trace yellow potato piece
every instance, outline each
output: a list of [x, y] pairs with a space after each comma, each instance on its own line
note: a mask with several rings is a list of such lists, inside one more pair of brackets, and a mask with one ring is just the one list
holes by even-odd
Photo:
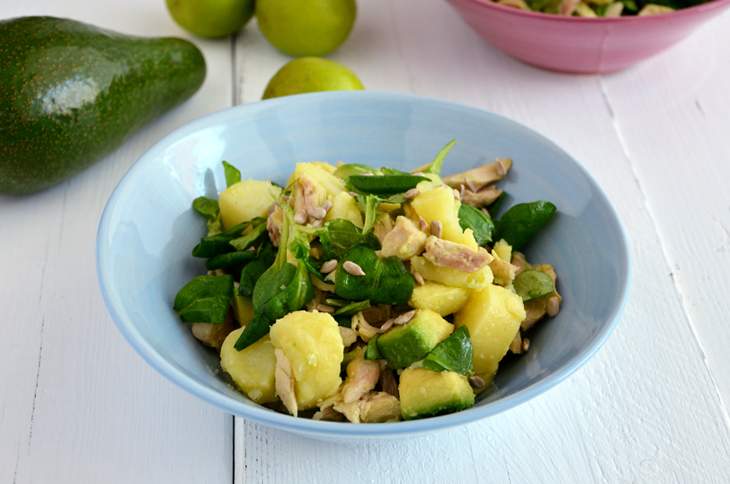
[[325, 218], [326, 221], [337, 219], [343, 219], [348, 220], [361, 229], [364, 221], [358, 205], [354, 197], [347, 192], [344, 191], [337, 194], [332, 201], [333, 205], [328, 212]]
[[332, 199], [341, 192], [345, 191], [345, 186], [344, 181], [333, 174], [335, 169], [333, 166], [323, 162], [309, 162], [305, 163], [297, 163], [294, 171], [289, 181], [289, 185], [301, 177], [308, 178], [316, 186], [321, 188], [326, 191], [328, 198]]
[[236, 386], [252, 400], [260, 404], [276, 401], [274, 378], [275, 362], [274, 349], [268, 335], [241, 351], [237, 351], [234, 345], [244, 328], [240, 328], [231, 332], [225, 339], [221, 348], [221, 366], [231, 377]]
[[519, 328], [521, 322], [526, 316], [522, 300], [518, 295], [500, 286], [491, 285], [483, 289], [473, 291], [463, 308], [456, 314], [455, 323], [457, 327], [467, 326], [472, 341], [474, 366], [475, 373], [481, 376], [488, 382], [492, 379], [497, 370], [499, 361], [504, 357]]
[[273, 346], [282, 350], [290, 363], [295, 384], [296, 399], [299, 409], [303, 410], [314, 407], [321, 401], [336, 393], [341, 383], [340, 372], [344, 352], [344, 348], [338, 325], [330, 314], [317, 312], [297, 311], [288, 314], [279, 320], [271, 327], [270, 335]]
[[420, 309], [429, 309], [443, 316], [457, 312], [464, 305], [468, 298], [469, 294], [468, 290], [458, 287], [451, 287], [436, 283], [428, 282], [423, 285], [414, 288], [409, 304], [412, 307]]
[[415, 210], [416, 214], [424, 219], [429, 225], [434, 221], [440, 222], [442, 227], [442, 238], [447, 240], [465, 245], [475, 250], [478, 246], [473, 236], [471, 229], [463, 230], [459, 224], [458, 213], [460, 206], [460, 202], [455, 199], [452, 188], [442, 185], [421, 193], [412, 200], [411, 207]]
[[251, 180], [244, 180], [231, 186], [221, 193], [219, 197], [219, 204], [222, 221], [225, 228], [229, 228], [240, 223], [248, 221], [254, 218], [267, 216], [269, 209], [281, 192], [280, 188], [267, 181]]
[[447, 286], [474, 289], [484, 288], [490, 285], [493, 280], [493, 275], [489, 266], [485, 266], [480, 270], [470, 273], [447, 267], [437, 266], [423, 257], [417, 256], [411, 259], [411, 263], [412, 269], [421, 274], [426, 280], [436, 282]]

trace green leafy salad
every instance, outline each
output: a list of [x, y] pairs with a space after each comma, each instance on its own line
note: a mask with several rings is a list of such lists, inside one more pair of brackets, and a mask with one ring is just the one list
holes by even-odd
[[242, 180], [239, 170], [223, 161], [227, 187], [216, 200], [202, 196], [193, 201], [193, 209], [207, 221], [207, 235], [191, 250], [194, 257], [204, 259], [207, 272], [189, 281], [176, 295], [173, 308], [199, 341], [219, 351], [221, 367], [234, 386], [253, 401], [291, 415], [324, 420], [369, 423], [421, 418], [473, 407], [476, 395], [488, 389], [505, 355], [523, 353], [530, 347], [526, 332], [545, 317], [558, 314], [561, 298], [556, 289], [556, 272], [550, 264], [529, 264], [521, 251], [554, 216], [557, 208], [549, 201], [531, 201], [500, 211], [506, 196], [496, 183], [508, 174], [513, 161], [503, 158], [461, 173], [443, 176], [440, 171], [453, 140], [429, 163], [410, 172], [355, 164], [298, 163], [285, 188], [265, 180]]
[[646, 16], [663, 14], [705, 3], [710, 0], [492, 0], [496, 3], [506, 6], [523, 10], [568, 16], [574, 16], [588, 18], [595, 17]]

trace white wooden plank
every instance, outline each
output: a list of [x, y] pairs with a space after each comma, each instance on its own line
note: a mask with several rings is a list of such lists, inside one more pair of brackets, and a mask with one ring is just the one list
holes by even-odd
[[[94, 253], [97, 221], [108, 195], [132, 162], [157, 139], [192, 118], [231, 105], [231, 42], [198, 42], [206, 56], [210, 73], [203, 88], [191, 101], [147, 126], [111, 156], [75, 178], [55, 188], [28, 198], [0, 198], [3, 237], [0, 241], [0, 297], [4, 315], [3, 336], [0, 340], [0, 482], [126, 482], [229, 482], [232, 478], [232, 419], [164, 381], [131, 350], [109, 319], [97, 289]], [[115, 30], [140, 35], [182, 35], [164, 10], [164, 1], [88, 2], [77, 0], [58, 2], [35, 0], [23, 2], [4, 2], [0, 8], [0, 18], [42, 13], [70, 17]]]
[[685, 310], [711, 367], [715, 370], [715, 381], [728, 410], [730, 403], [730, 353], [730, 328], [728, 318], [730, 279], [730, 147], [727, 136], [730, 117], [730, 99], [727, 93], [727, 80], [730, 75], [730, 15], [725, 15], [671, 53], [638, 67], [630, 73], [610, 77], [604, 81], [606, 99], [614, 112], [614, 124], [621, 135], [626, 155], [632, 160], [636, 174], [647, 197], [649, 209], [656, 220], [675, 282], [683, 297]]
[[[597, 77], [576, 77], [543, 72], [521, 64], [492, 49], [470, 32], [444, 2], [370, 0], [360, 4], [360, 16], [352, 39], [333, 57], [352, 67], [370, 88], [406, 91], [454, 100], [505, 114], [539, 130], [566, 148], [593, 173], [615, 204], [633, 240], [634, 274], [633, 291], [621, 325], [602, 351], [582, 371], [547, 394], [509, 412], [465, 428], [414, 440], [354, 445], [320, 443], [275, 431], [237, 419], [236, 482], [434, 482], [724, 482], [730, 474], [730, 435], [713, 381], [673, 283], [648, 202], [615, 128]], [[253, 28], [239, 40], [237, 55], [241, 100], [257, 100], [269, 76], [287, 59], [273, 52]], [[707, 43], [709, 32], [698, 32], [697, 37]], [[682, 55], [681, 49], [666, 56]]]

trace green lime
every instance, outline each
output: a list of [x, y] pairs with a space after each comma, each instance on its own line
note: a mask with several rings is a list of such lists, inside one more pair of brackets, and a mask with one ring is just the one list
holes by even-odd
[[355, 0], [256, 0], [256, 15], [260, 30], [270, 43], [285, 54], [295, 57], [308, 56], [324, 56], [336, 50], [347, 38], [353, 26], [357, 11]]
[[330, 60], [314, 57], [303, 57], [291, 61], [284, 65], [271, 79], [267, 85], [263, 95], [264, 99], [311, 92], [345, 90], [363, 90], [364, 86], [354, 72], [343, 65]]
[[236, 32], [246, 24], [252, 17], [255, 9], [254, 0], [166, 0], [167, 7], [174, 20], [182, 27], [196, 36], [210, 38], [224, 37]]

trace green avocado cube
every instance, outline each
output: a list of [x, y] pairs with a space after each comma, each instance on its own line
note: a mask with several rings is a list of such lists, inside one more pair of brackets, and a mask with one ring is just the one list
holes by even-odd
[[424, 368], [407, 368], [400, 375], [399, 391], [402, 417], [407, 420], [455, 412], [474, 406], [475, 396], [466, 376], [450, 371], [435, 372]]
[[419, 309], [408, 323], [402, 326], [396, 326], [378, 337], [377, 346], [383, 358], [385, 358], [390, 366], [397, 369], [404, 368], [423, 358], [437, 345], [453, 332], [453, 325], [447, 321], [437, 313], [428, 309]]

